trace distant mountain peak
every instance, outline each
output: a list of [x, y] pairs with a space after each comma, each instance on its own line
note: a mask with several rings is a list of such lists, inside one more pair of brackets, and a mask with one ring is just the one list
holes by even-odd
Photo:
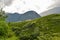
[[8, 13], [7, 16], [8, 16], [6, 20], [8, 22], [15, 22], [20, 21], [31, 20], [37, 18], [41, 17], [40, 16], [40, 15], [36, 13], [38, 12], [33, 11], [28, 11], [23, 14], [15, 13]]
[[40, 12], [40, 16], [46, 16], [52, 14], [60, 14], [60, 7], [56, 6], [57, 7], [54, 7], [48, 10], [41, 13]]

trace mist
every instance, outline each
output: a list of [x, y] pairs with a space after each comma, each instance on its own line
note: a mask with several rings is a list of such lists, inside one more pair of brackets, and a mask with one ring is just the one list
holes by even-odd
[[59, 0], [2, 0], [4, 1], [0, 0], [0, 2], [4, 3], [5, 7], [2, 9], [6, 12], [13, 12], [11, 13], [16, 12], [23, 13], [30, 10], [33, 10], [39, 13], [44, 11], [56, 5], [57, 7], [57, 3], [59, 6], [60, 2]]
[[9, 6], [11, 4], [13, 0], [0, 0], [0, 8], [2, 8], [6, 6]]

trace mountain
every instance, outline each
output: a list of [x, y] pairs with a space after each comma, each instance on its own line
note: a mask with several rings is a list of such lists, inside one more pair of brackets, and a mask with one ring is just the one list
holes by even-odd
[[44, 17], [38, 18], [34, 20], [21, 22], [13, 22], [9, 23], [9, 26], [12, 27], [12, 30], [16, 35], [19, 39], [20, 40], [60, 40], [60, 14], [51, 14], [53, 15], [49, 15]]
[[46, 16], [52, 14], [60, 14], [60, 7], [54, 7], [50, 9], [41, 13], [40, 16]]
[[23, 14], [15, 13], [8, 13], [7, 16], [8, 16], [6, 20], [8, 22], [15, 22], [20, 21], [31, 20], [37, 18], [39, 18], [41, 16], [34, 11], [29, 11]]

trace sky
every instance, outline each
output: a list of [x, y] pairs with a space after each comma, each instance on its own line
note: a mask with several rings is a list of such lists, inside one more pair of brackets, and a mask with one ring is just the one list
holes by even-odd
[[9, 12], [12, 13], [17, 12], [21, 14], [25, 13], [26, 12], [31, 10], [35, 11], [39, 14], [44, 11], [48, 10], [48, 7], [55, 3], [58, 3], [60, 1], [58, 0], [4, 0], [2, 1], [0, 0], [0, 4], [3, 3], [4, 5], [3, 9], [5, 12]]

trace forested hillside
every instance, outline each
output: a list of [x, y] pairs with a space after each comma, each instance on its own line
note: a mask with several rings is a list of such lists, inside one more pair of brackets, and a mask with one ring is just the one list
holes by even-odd
[[9, 23], [9, 25], [12, 29], [13, 32], [15, 32], [16, 36], [19, 37], [20, 40], [60, 40], [60, 14], [54, 14], [40, 18], [30, 21], [20, 22]]
[[3, 13], [0, 17], [0, 40], [60, 40], [60, 14], [54, 14], [43, 17], [38, 18], [33, 20], [28, 21], [27, 19], [27, 21], [19, 22], [6, 22], [4, 19], [6, 18], [5, 14], [3, 17]]

